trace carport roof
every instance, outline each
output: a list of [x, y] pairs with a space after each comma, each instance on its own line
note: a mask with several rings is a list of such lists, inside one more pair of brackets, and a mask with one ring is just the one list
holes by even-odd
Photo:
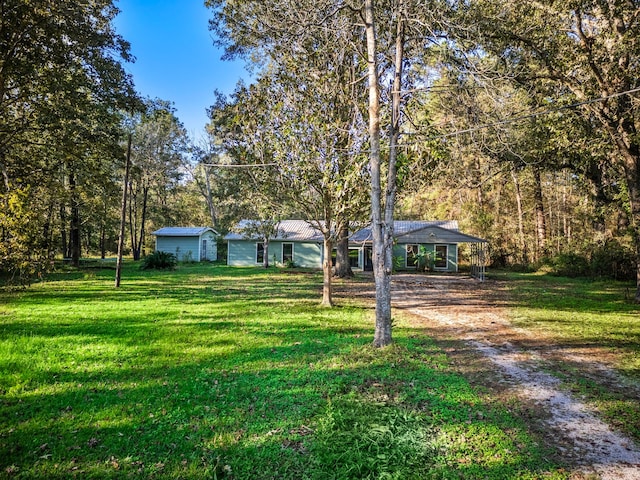
[[152, 232], [153, 235], [160, 236], [188, 237], [199, 236], [209, 230], [213, 232], [217, 235], [219, 233], [210, 227], [164, 227]]
[[[394, 224], [394, 237], [399, 243], [408, 244], [445, 243], [449, 244], [460, 243], [486, 243], [486, 240], [459, 232], [457, 221], [396, 221]], [[371, 227], [366, 227], [353, 234], [350, 238], [351, 242], [362, 243], [372, 242], [372, 236]]]

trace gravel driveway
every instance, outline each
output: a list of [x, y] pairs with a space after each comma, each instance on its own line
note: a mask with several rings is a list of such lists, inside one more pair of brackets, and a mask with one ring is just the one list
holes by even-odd
[[532, 419], [556, 451], [561, 462], [575, 466], [574, 478], [600, 478], [604, 480], [640, 480], [640, 447], [630, 439], [610, 427], [580, 398], [562, 388], [560, 380], [548, 373], [550, 362], [565, 361], [584, 369], [613, 387], [623, 389], [640, 400], [640, 387], [625, 380], [598, 358], [586, 352], [553, 344], [548, 338], [537, 338], [530, 332], [517, 328], [511, 324], [505, 308], [510, 302], [502, 284], [492, 280], [481, 283], [472, 278], [458, 275], [432, 275], [398, 274], [392, 278], [393, 306], [409, 315], [417, 326], [424, 328], [431, 337], [454, 343], [450, 353], [455, 357], [453, 350], [468, 349], [484, 364], [482, 368], [505, 397], [518, 398], [532, 413]]

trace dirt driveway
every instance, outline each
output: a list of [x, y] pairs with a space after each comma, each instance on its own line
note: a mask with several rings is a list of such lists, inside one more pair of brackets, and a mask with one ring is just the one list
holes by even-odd
[[562, 388], [559, 379], [547, 373], [554, 362], [568, 362], [612, 388], [620, 389], [640, 400], [640, 387], [623, 380], [611, 368], [589, 353], [554, 344], [552, 339], [537, 337], [512, 325], [505, 309], [509, 298], [502, 283], [490, 280], [482, 283], [465, 276], [399, 274], [392, 277], [393, 306], [411, 316], [416, 325], [426, 329], [430, 336], [441, 342], [461, 370], [503, 399], [516, 398], [536, 430], [553, 446], [562, 462], [575, 467], [574, 478], [599, 478], [605, 480], [640, 480], [640, 447], [631, 440], [613, 429], [599, 418], [598, 414], [580, 398]]

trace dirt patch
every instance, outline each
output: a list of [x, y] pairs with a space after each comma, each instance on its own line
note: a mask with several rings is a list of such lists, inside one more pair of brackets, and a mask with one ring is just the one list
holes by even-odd
[[[614, 429], [602, 420], [596, 411], [581, 398], [563, 388], [560, 380], [548, 372], [560, 363], [574, 365], [582, 374], [615, 391], [620, 391], [632, 398], [640, 399], [640, 387], [619, 375], [610, 367], [606, 353], [592, 346], [582, 349], [570, 348], [554, 343], [553, 339], [531, 333], [512, 325], [505, 310], [510, 301], [504, 285], [495, 281], [479, 282], [468, 277], [397, 274], [392, 280], [393, 306], [411, 316], [415, 325], [424, 328], [430, 336], [438, 340], [470, 381], [491, 389], [493, 395], [504, 401], [517, 400], [519, 414], [526, 416], [533, 428], [557, 454], [558, 460], [573, 468], [574, 478], [587, 478], [640, 480], [640, 447], [632, 440]], [[357, 296], [373, 298], [370, 288], [367, 294], [363, 285], [357, 284]]]

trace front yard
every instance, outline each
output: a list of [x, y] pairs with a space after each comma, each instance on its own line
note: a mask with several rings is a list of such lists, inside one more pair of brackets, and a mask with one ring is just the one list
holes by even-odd
[[321, 278], [318, 274], [293, 275], [277, 270], [242, 269], [205, 265], [180, 266], [175, 272], [143, 272], [130, 264], [123, 277], [123, 288], [113, 289], [113, 270], [91, 270], [55, 275], [23, 292], [0, 294], [0, 476], [11, 478], [106, 478], [353, 479], [357, 478], [438, 479], [566, 478], [566, 470], [550, 461], [550, 454], [524, 421], [498, 402], [489, 402], [457, 372], [445, 353], [418, 328], [399, 317], [394, 333], [395, 346], [381, 351], [370, 348], [373, 332], [372, 309], [354, 300], [340, 299], [338, 309], [319, 309]]

